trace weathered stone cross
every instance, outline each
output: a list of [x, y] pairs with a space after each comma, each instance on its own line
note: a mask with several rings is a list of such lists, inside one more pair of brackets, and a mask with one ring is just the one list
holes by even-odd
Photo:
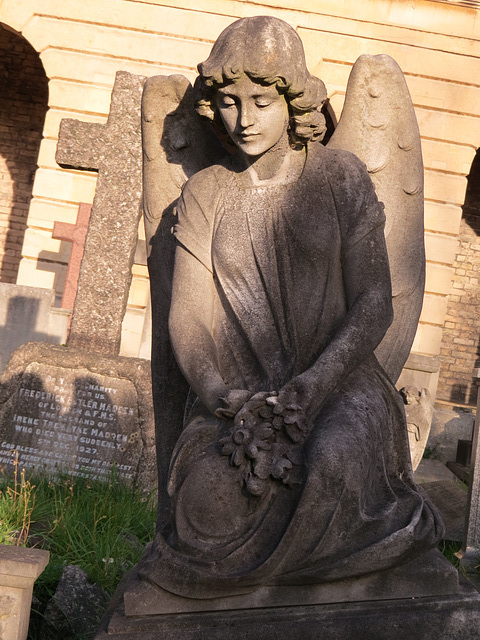
[[137, 239], [138, 224], [141, 213], [142, 170], [141, 121], [141, 98], [145, 77], [118, 71], [112, 93], [110, 113], [106, 124], [88, 123], [70, 119], [62, 119], [56, 156], [57, 163], [64, 167], [98, 171], [98, 178], [78, 284], [78, 287], [67, 345], [85, 350], [114, 355], [119, 353], [122, 322], [126, 307], [131, 280], [131, 271]]
[[66, 279], [62, 299], [62, 308], [67, 309], [73, 309], [79, 280], [81, 263], [83, 256], [88, 227], [92, 206], [91, 204], [84, 203], [80, 203], [76, 223], [72, 224], [63, 222], [55, 222], [52, 234], [52, 238], [72, 242], [71, 252], [67, 270]]

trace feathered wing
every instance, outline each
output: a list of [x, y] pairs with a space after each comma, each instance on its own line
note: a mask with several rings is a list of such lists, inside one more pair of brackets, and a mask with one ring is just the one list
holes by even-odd
[[181, 431], [188, 386], [177, 366], [171, 347], [168, 332], [168, 318], [170, 306], [175, 247], [173, 229], [175, 222], [175, 207], [183, 185], [190, 176], [213, 162], [221, 152], [214, 136], [202, 124], [194, 109], [193, 89], [186, 77], [180, 75], [150, 77], [145, 84], [142, 101], [143, 185], [143, 206], [151, 290], [152, 318], [152, 350], [153, 392], [155, 412], [158, 474], [159, 478], [159, 526], [161, 531], [168, 521], [167, 476], [171, 453]]
[[423, 167], [419, 129], [408, 89], [401, 69], [393, 59], [385, 55], [363, 55], [355, 63], [348, 82], [345, 104], [338, 126], [327, 146], [347, 150], [358, 156], [365, 164], [374, 183], [379, 200], [385, 204], [386, 222], [385, 234], [391, 271], [394, 317], [394, 321], [376, 351], [377, 358], [395, 383], [407, 359], [413, 342], [422, 306], [425, 277], [424, 228], [423, 221]]

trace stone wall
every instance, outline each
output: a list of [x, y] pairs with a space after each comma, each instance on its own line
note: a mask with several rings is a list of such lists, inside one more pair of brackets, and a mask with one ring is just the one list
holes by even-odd
[[[19, 31], [39, 53], [50, 82], [49, 105], [34, 186], [18, 282], [52, 287], [61, 295], [70, 245], [51, 238], [54, 221], [75, 222], [79, 202], [93, 202], [96, 174], [58, 168], [54, 158], [59, 122], [64, 117], [74, 117], [85, 121], [105, 122], [116, 70], [120, 69], [145, 75], [181, 73], [193, 80], [197, 63], [207, 57], [212, 44], [222, 29], [239, 17], [262, 14], [276, 15], [292, 24], [304, 41], [309, 68], [326, 82], [332, 111], [336, 118], [340, 117], [348, 74], [355, 59], [362, 53], [393, 55], [403, 69], [413, 98], [422, 137], [425, 165], [427, 280], [424, 307], [413, 351], [428, 357], [439, 356], [454, 265], [467, 176], [480, 140], [480, 22], [476, 8], [428, 0], [343, 0], [318, 0], [314, 3], [304, 0], [154, 0], [43, 0], [40, 13], [37, 0], [4, 0], [0, 5], [0, 20]], [[123, 352], [133, 356], [140, 345], [148, 296], [146, 267], [141, 262], [134, 267], [132, 289], [124, 325]]]
[[476, 360], [480, 355], [480, 153], [477, 152], [468, 180], [467, 190], [458, 240], [458, 246], [454, 264], [454, 273], [449, 297], [441, 348], [442, 363], [437, 398], [441, 400], [458, 404], [476, 405], [477, 388], [472, 379], [472, 373]]
[[28, 211], [31, 198], [34, 175], [37, 167], [36, 163], [47, 109], [48, 87], [47, 80], [38, 54], [24, 38], [0, 26], [0, 282], [16, 283], [26, 227]]

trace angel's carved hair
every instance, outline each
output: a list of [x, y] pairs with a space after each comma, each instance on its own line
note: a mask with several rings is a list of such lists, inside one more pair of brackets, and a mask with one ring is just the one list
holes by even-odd
[[321, 140], [326, 130], [325, 119], [320, 110], [327, 96], [324, 83], [308, 72], [302, 42], [293, 28], [283, 21], [273, 17], [257, 16], [238, 20], [225, 29], [217, 39], [207, 60], [198, 65], [199, 76], [195, 85], [197, 93], [196, 108], [198, 114], [211, 120], [215, 120], [215, 97], [216, 89], [238, 79], [243, 75], [247, 75], [252, 81], [275, 86], [286, 98], [291, 116], [289, 133], [292, 144], [305, 144], [311, 140]]

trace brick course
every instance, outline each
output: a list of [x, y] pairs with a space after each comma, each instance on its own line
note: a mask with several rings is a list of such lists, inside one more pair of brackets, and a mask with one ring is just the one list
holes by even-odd
[[40, 58], [36, 52], [24, 38], [0, 26], [0, 281], [10, 283], [16, 282], [27, 221], [28, 208], [30, 203], [38, 153], [48, 101], [48, 82]]
[[476, 386], [472, 384], [472, 371], [480, 354], [480, 286], [479, 282], [480, 262], [480, 151], [478, 151], [468, 177], [468, 184], [459, 235], [457, 252], [454, 264], [454, 272], [443, 333], [441, 352], [442, 361], [437, 395], [437, 399], [449, 402], [476, 405]]

